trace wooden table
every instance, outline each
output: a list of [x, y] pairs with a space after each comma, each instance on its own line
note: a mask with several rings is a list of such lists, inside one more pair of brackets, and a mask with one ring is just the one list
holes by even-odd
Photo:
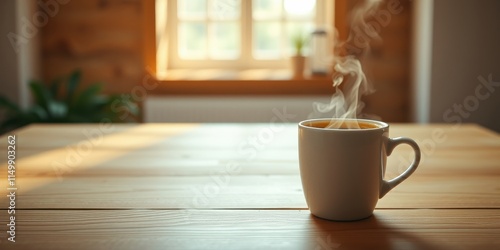
[[[15, 244], [7, 240], [9, 198], [7, 188], [7, 134], [0, 138], [1, 180], [0, 243], [1, 249], [290, 249], [500, 249], [500, 135], [476, 125], [414, 125], [392, 124], [391, 136], [408, 136], [417, 140], [423, 151], [421, 166], [411, 177], [380, 200], [372, 217], [357, 222], [335, 222], [319, 219], [309, 213], [303, 195], [298, 168], [297, 149], [297, 129], [295, 124], [168, 124], [104, 125], [33, 125], [14, 132], [16, 144]], [[402, 145], [389, 157], [388, 176], [396, 176], [411, 156], [411, 149]]]

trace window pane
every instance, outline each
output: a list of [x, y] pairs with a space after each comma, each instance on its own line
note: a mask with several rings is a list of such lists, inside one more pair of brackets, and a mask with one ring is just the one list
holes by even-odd
[[252, 9], [253, 15], [253, 19], [261, 20], [264, 19], [277, 19], [281, 18], [282, 12], [282, 1], [280, 0], [254, 0], [253, 3]]
[[[286, 33], [285, 37], [287, 46], [287, 55], [294, 55], [296, 52], [295, 40], [299, 38], [307, 39], [306, 41], [310, 40], [311, 34], [314, 28], [314, 22], [301, 22], [295, 21], [297, 22], [287, 22], [286, 27]], [[303, 48], [302, 53], [307, 56], [308, 53], [308, 44], [306, 43]]]
[[238, 23], [234, 22], [216, 22], [210, 25], [210, 31], [211, 38], [210, 43], [210, 57], [213, 59], [236, 59], [239, 57], [241, 48], [240, 47], [240, 34], [239, 27]]
[[206, 24], [201, 22], [184, 22], [180, 23], [178, 28], [179, 30], [178, 45], [179, 57], [185, 59], [202, 59], [206, 57], [206, 39], [207, 35], [206, 28]]
[[241, 2], [240, 0], [211, 0], [210, 3], [210, 18], [217, 20], [234, 20], [239, 19], [240, 16]]
[[253, 54], [255, 58], [262, 59], [276, 59], [281, 57], [281, 52], [280, 47], [282, 39], [282, 33], [281, 26], [279, 22], [254, 22], [253, 45]]
[[207, 5], [206, 0], [178, 0], [177, 4], [178, 14], [179, 19], [195, 19], [199, 20], [200, 19], [204, 19], [206, 16], [206, 9]]
[[284, 0], [284, 6], [286, 17], [289, 19], [307, 19], [312, 20], [313, 17], [315, 13], [315, 7], [316, 1], [314, 0]]

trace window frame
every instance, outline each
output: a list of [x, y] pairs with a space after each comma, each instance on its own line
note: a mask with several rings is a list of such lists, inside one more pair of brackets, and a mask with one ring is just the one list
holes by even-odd
[[[144, 78], [138, 84], [150, 83], [152, 80], [155, 88], [149, 91], [151, 94], [165, 96], [171, 95], [176, 96], [248, 96], [278, 96], [331, 95], [332, 91], [331, 83], [331, 76], [324, 76], [318, 77], [305, 75], [304, 78], [297, 79], [291, 77], [286, 79], [278, 78], [271, 78], [264, 76], [251, 79], [236, 77], [218, 79], [208, 78], [177, 79], [170, 77], [170, 70], [158, 71], [159, 65], [165, 57], [166, 56], [158, 56], [159, 53], [157, 47], [158, 42], [156, 28], [155, 12], [159, 9], [156, 8], [156, 0], [142, 0], [142, 33], [143, 37], [142, 44], [144, 71]], [[336, 27], [339, 39], [344, 40], [347, 38], [349, 29], [347, 22], [348, 0], [324, 0], [330, 3], [327, 8], [329, 8], [332, 14], [327, 17], [327, 27]], [[198, 76], [197, 70], [192, 70], [192, 75]], [[163, 60], [163, 63], [168, 66], [168, 60]], [[157, 0], [160, 1], [169, 1], [167, 0]]]
[[[254, 69], [282, 69], [289, 68], [289, 61], [286, 57], [279, 60], [261, 60], [253, 58], [252, 53], [252, 36], [253, 26], [251, 13], [252, 5], [252, 1], [246, 0], [241, 0], [241, 7], [240, 20], [242, 28], [240, 31], [240, 38], [242, 43], [240, 58], [235, 60], [218, 60], [210, 59], [206, 60], [202, 59], [198, 59], [192, 60], [179, 58], [177, 53], [173, 53], [177, 47], [178, 38], [170, 35], [177, 34], [177, 30], [178, 24], [176, 16], [174, 16], [177, 5], [177, 1], [165, 0], [153, 0], [155, 3], [155, 16], [159, 16], [161, 9], [166, 8], [167, 18], [163, 20], [156, 18], [155, 23], [156, 27], [162, 27], [156, 30], [157, 48], [156, 55], [159, 59], [156, 64], [156, 71], [164, 73], [170, 69], [204, 69], [208, 68], [217, 69], [243, 70]], [[314, 23], [318, 26], [327, 27], [331, 27], [333, 23], [334, 1], [326, 0], [316, 0], [316, 13]], [[163, 6], [159, 6], [159, 2], [163, 2]], [[162, 22], [166, 20], [166, 25]]]

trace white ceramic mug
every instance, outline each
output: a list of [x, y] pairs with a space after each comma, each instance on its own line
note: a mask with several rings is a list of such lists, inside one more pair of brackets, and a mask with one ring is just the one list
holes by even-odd
[[[356, 119], [335, 120], [344, 124], [359, 124], [363, 128], [353, 129], [336, 128], [338, 129], [325, 128], [332, 119], [315, 119], [299, 122], [299, 156], [301, 180], [306, 201], [312, 214], [319, 217], [331, 220], [347, 221], [363, 219], [372, 215], [378, 200], [411, 175], [416, 169], [419, 163], [421, 155], [419, 147], [415, 141], [406, 137], [389, 138], [389, 125], [383, 122], [370, 120]], [[416, 154], [412, 163], [403, 173], [391, 180], [384, 180], [386, 160], [393, 150], [398, 144], [407, 144], [411, 146]]]

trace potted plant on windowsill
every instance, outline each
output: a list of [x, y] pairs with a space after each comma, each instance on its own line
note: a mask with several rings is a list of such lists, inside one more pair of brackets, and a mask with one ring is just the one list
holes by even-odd
[[304, 48], [307, 43], [307, 36], [306, 36], [302, 33], [297, 33], [292, 37], [292, 41], [295, 52], [295, 54], [291, 57], [292, 69], [293, 78], [298, 79], [299, 79], [303, 78], [305, 66], [306, 57], [304, 55]]

